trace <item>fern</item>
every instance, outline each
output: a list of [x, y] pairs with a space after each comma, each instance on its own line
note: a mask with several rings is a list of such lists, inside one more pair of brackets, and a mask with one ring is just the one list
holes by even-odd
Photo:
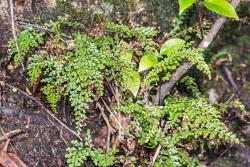
[[[164, 161], [163, 165], [172, 164], [172, 166], [192, 166], [192, 162], [188, 157], [188, 152], [196, 148], [192, 147], [198, 140], [200, 145], [207, 145], [210, 147], [219, 143], [228, 142], [234, 142], [239, 143], [239, 141], [233, 133], [229, 131], [226, 125], [221, 120], [220, 111], [215, 107], [211, 105], [203, 98], [196, 99], [184, 97], [177, 98], [167, 98], [165, 101], [166, 107], [150, 106], [146, 107], [142, 104], [135, 104], [127, 103], [120, 107], [116, 107], [117, 110], [130, 114], [133, 120], [130, 126], [130, 132], [134, 134], [138, 139], [139, 144], [154, 148], [159, 145], [164, 146], [164, 151], [158, 161], [159, 163]], [[163, 128], [161, 122], [162, 118], [165, 123]]]
[[[56, 104], [60, 99], [61, 96], [68, 96], [72, 107], [74, 107], [77, 131], [80, 132], [82, 127], [82, 122], [85, 118], [85, 112], [88, 108], [88, 103], [92, 101], [95, 96], [98, 97], [103, 95], [103, 89], [104, 91], [103, 82], [106, 76], [115, 79], [120, 80], [120, 83], [124, 82], [124, 76], [127, 76], [128, 71], [135, 65], [131, 60], [135, 49], [129, 44], [119, 38], [115, 39], [109, 36], [95, 37], [84, 35], [76, 34], [74, 38], [73, 43], [69, 46], [63, 46], [68, 48], [68, 50], [61, 55], [56, 55], [42, 51], [32, 56], [31, 61], [28, 67], [28, 73], [31, 79], [31, 83], [34, 83], [42, 75], [42, 81], [45, 85], [42, 91], [46, 96], [51, 105], [52, 109], [56, 109]], [[138, 28], [135, 30], [129, 30], [129, 32], [125, 32], [131, 37], [135, 36], [139, 38], [147, 33], [151, 37], [155, 33], [149, 33], [146, 28]], [[119, 29], [118, 27], [114, 27], [114, 29]], [[130, 57], [128, 61], [128, 56]]]
[[[40, 75], [43, 70], [44, 79], [41, 81], [47, 85], [43, 89], [43, 91], [47, 97], [48, 101], [52, 104], [52, 108], [55, 108], [55, 105], [60, 98], [61, 94], [69, 96], [70, 103], [74, 107], [76, 119], [76, 125], [79, 133], [82, 126], [81, 120], [85, 118], [85, 111], [88, 107], [88, 103], [91, 102], [94, 96], [94, 91], [101, 96], [103, 93], [103, 83], [104, 77], [106, 73], [105, 70], [114, 63], [114, 58], [112, 53], [110, 50], [110, 44], [107, 38], [101, 40], [90, 37], [83, 35], [77, 35], [75, 39], [74, 44], [70, 47], [77, 51], [73, 52], [67, 52], [63, 55], [60, 55], [56, 57], [54, 55], [50, 55], [46, 53], [40, 53], [40, 55], [34, 55], [28, 69], [30, 69], [28, 73], [30, 76], [33, 83]], [[51, 89], [51, 84], [55, 88], [57, 88], [57, 90]], [[59, 94], [58, 90], [63, 92]]]
[[47, 61], [42, 61], [44, 60], [42, 56], [48, 56], [47, 52], [42, 52], [44, 53], [36, 54], [31, 56], [31, 61], [28, 67], [28, 76], [29, 74], [31, 84], [35, 84], [36, 80], [43, 74], [43, 69], [46, 68], [46, 67], [48, 63]]
[[67, 154], [64, 156], [67, 158], [67, 162], [69, 166], [70, 167], [77, 167], [82, 165], [87, 159], [89, 157], [91, 158], [96, 166], [105, 167], [111, 166], [114, 164], [115, 160], [114, 154], [118, 153], [116, 149], [111, 149], [106, 153], [104, 153], [101, 149], [97, 149], [93, 148], [91, 136], [89, 130], [87, 130], [85, 144], [82, 143], [84, 142], [79, 142], [75, 140], [74, 140], [70, 143], [74, 146], [72, 147], [67, 148]]
[[113, 155], [117, 153], [117, 150], [116, 149], [112, 149], [107, 152], [108, 153], [102, 153], [104, 152], [100, 149], [97, 149], [92, 152], [91, 157], [93, 161], [96, 166], [105, 167], [114, 165], [114, 163], [116, 159]]
[[121, 25], [110, 22], [106, 22], [106, 27], [108, 30], [115, 31], [118, 38], [124, 39], [129, 39], [136, 38], [140, 43], [146, 52], [151, 52], [155, 50], [153, 46], [155, 45], [155, 43], [153, 39], [157, 34], [157, 30], [156, 32], [155, 28], [149, 27], [137, 27], [133, 29], [125, 25]]
[[[201, 97], [198, 99], [192, 99], [184, 97], [174, 99], [172, 98], [167, 98], [165, 101], [166, 106], [165, 108], [169, 115], [169, 126], [175, 129], [178, 129], [179, 133], [184, 133], [182, 134], [188, 135], [184, 138], [188, 137], [190, 141], [191, 139], [195, 142], [195, 139], [203, 139], [204, 141], [208, 140], [210, 142], [207, 144], [214, 144], [213, 140], [214, 141], [219, 139], [222, 141], [230, 142], [234, 142], [238, 143], [239, 141], [233, 133], [229, 131], [226, 125], [221, 121], [222, 117], [221, 118], [220, 112], [217, 108], [209, 104], [205, 99]], [[178, 128], [181, 127], [181, 129]]]
[[[33, 48], [35, 48], [39, 46], [43, 41], [43, 37], [44, 33], [38, 32], [37, 32], [32, 28], [26, 28], [17, 35], [17, 40], [13, 39], [10, 40], [8, 45], [10, 50], [9, 53], [9, 58], [14, 58], [14, 63], [17, 68], [22, 62], [29, 51]], [[18, 47], [16, 45], [17, 43]]]
[[190, 90], [195, 97], [199, 97], [201, 94], [201, 92], [199, 90], [197, 83], [196, 83], [194, 78], [189, 76], [186, 76], [182, 78], [179, 82], [180, 84], [184, 84], [187, 88], [189, 90]]
[[189, 61], [196, 65], [197, 69], [201, 71], [207, 75], [211, 78], [211, 73], [209, 67], [206, 63], [204, 59], [203, 51], [202, 49], [198, 49], [192, 48], [190, 43], [181, 46], [177, 48], [175, 52], [172, 52], [167, 55], [167, 57], [163, 57], [161, 61], [154, 65], [152, 70], [147, 74], [145, 81], [146, 85], [160, 80], [162, 73], [164, 74], [162, 79], [164, 80], [162, 81], [166, 81], [170, 79], [171, 75], [180, 65], [183, 61]]
[[186, 154], [179, 149], [175, 147], [171, 148], [167, 149], [169, 150], [164, 149], [159, 156], [159, 157], [156, 161], [154, 165], [156, 167], [163, 167], [167, 166], [172, 167], [184, 167], [182, 166], [191, 167], [205, 167], [205, 166], [201, 164], [197, 158], [190, 159]]
[[45, 94], [47, 98], [47, 99], [49, 102], [53, 111], [56, 111], [56, 106], [59, 101], [60, 101], [62, 94], [62, 92], [54, 87], [53, 85], [49, 85], [49, 84], [45, 86], [40, 90], [44, 93], [42, 94]]
[[67, 148], [67, 152], [69, 152], [64, 156], [67, 158], [67, 162], [69, 167], [76, 167], [81, 166], [84, 162], [85, 161], [86, 161], [88, 156], [90, 155], [91, 149], [92, 148], [84, 148], [84, 146], [82, 142], [79, 142], [75, 140], [74, 140], [70, 143], [74, 146], [72, 147]]
[[157, 35], [157, 30], [156, 32], [155, 28], [149, 27], [137, 27], [133, 29], [125, 25], [122, 25], [116, 24], [112, 22], [107, 22], [106, 24], [106, 28], [111, 30], [116, 31], [116, 33], [122, 36], [126, 35], [124, 36], [127, 38], [135, 37], [141, 41], [143, 41], [147, 39], [147, 38], [151, 38]]

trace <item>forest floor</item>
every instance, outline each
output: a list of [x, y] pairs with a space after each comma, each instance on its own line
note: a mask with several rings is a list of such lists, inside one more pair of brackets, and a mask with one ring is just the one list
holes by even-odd
[[[49, 111], [45, 107], [49, 106], [43, 99], [42, 95], [37, 91], [32, 94], [30, 93], [32, 88], [28, 87], [24, 76], [21, 70], [14, 70], [12, 65], [6, 64], [6, 61], [2, 61], [1, 65], [0, 82], [1, 80], [0, 93], [0, 138], [10, 133], [21, 130], [21, 132], [10, 137], [10, 143], [7, 150], [8, 153], [13, 153], [23, 161], [27, 166], [38, 167], [67, 167], [66, 159], [64, 157], [66, 153], [66, 148], [70, 145], [70, 141], [78, 137], [66, 129], [62, 124], [66, 125], [69, 128], [74, 130], [74, 124], [71, 118], [73, 117], [72, 110], [67, 103], [67, 99], [64, 99], [62, 104], [58, 104], [58, 110], [63, 111], [56, 113]], [[97, 147], [106, 147], [106, 138], [108, 131], [108, 129], [99, 113], [91, 106], [88, 114], [88, 118], [85, 122], [87, 126], [85, 127], [84, 131], [80, 136], [84, 138], [86, 129], [91, 129], [93, 136], [93, 144]], [[7, 140], [0, 140], [0, 153]], [[54, 119], [48, 112], [54, 114], [63, 123], [61, 123]], [[42, 106], [34, 100], [34, 98], [40, 101], [46, 106]], [[84, 166], [93, 166], [92, 162], [86, 162]]]
[[[39, 100], [46, 106], [48, 106], [39, 92], [30, 93], [32, 89], [27, 86], [26, 79], [21, 70], [14, 70], [12, 65], [8, 64], [7, 65], [5, 60], [1, 65], [1, 80], [0, 113], [0, 137], [13, 131], [21, 130], [21, 132], [11, 137], [10, 138], [10, 143], [7, 150], [8, 153], [13, 153], [23, 161], [27, 166], [38, 167], [56, 166], [61, 167], [67, 166], [66, 161], [64, 157], [66, 153], [66, 149], [69, 145], [71, 140], [76, 138], [76, 136], [67, 130], [57, 121], [50, 116], [37, 102], [33, 100], [33, 97]], [[241, 147], [234, 146], [220, 150], [211, 160], [210, 167], [225, 167], [223, 166], [232, 167], [246, 167], [250, 165], [250, 149], [247, 145], [245, 148]], [[92, 113], [90, 109], [90, 111], [86, 129], [90, 128], [94, 135], [93, 138], [95, 147], [105, 146], [105, 142], [107, 133], [107, 128], [104, 122], [101, 118], [99, 112], [94, 112], [94, 108]], [[65, 103], [59, 104], [58, 109], [64, 112], [53, 113], [69, 128], [74, 129], [74, 124], [71, 120], [72, 116], [71, 110], [73, 110], [67, 106], [67, 100], [64, 100]], [[0, 143], [1, 148], [6, 143], [3, 139]], [[93, 166], [91, 163], [87, 162], [84, 166]], [[246, 142], [250, 143], [247, 139], [250, 137], [245, 136]], [[245, 130], [247, 134], [250, 131], [248, 126], [249, 131]], [[84, 138], [84, 133], [80, 136]]]
[[[33, 98], [38, 99], [46, 107], [50, 108], [43, 96], [39, 93], [38, 88], [28, 86], [27, 78], [22, 71], [13, 69], [15, 68], [6, 60], [6, 56], [0, 55], [0, 156], [4, 145], [9, 141], [3, 138], [5, 135], [12, 132], [19, 131], [16, 135], [9, 137], [10, 143], [5, 151], [8, 153], [13, 153], [18, 157], [29, 167], [67, 167], [65, 156], [66, 152], [66, 148], [70, 145], [70, 141], [77, 138], [74, 134], [63, 127], [61, 123], [52, 118], [46, 109], [33, 100]], [[215, 154], [212, 151], [210, 167], [250, 167], [250, 128], [249, 119], [247, 123], [237, 125], [236, 132], [245, 139], [246, 146], [244, 147], [237, 145], [228, 146], [221, 149]], [[104, 121], [98, 112], [92, 107], [88, 114], [87, 126], [81, 136], [83, 139], [85, 135], [84, 132], [89, 128], [93, 134], [93, 141], [95, 146], [104, 148], [106, 144], [107, 128]], [[247, 107], [249, 113], [250, 105], [250, 71], [249, 64], [243, 64], [247, 67], [242, 67], [242, 62], [237, 62], [233, 68], [237, 70], [233, 77], [236, 83], [239, 87], [239, 91], [243, 94], [241, 99]], [[52, 113], [68, 127], [74, 130], [74, 126], [72, 110], [67, 103], [67, 99], [64, 99], [62, 103], [58, 105], [58, 113]], [[223, 92], [222, 100], [226, 101], [231, 98], [235, 94], [230, 87], [224, 76], [222, 80], [216, 80], [214, 87]], [[242, 51], [246, 51], [250, 49], [249, 44], [239, 49]], [[84, 166], [90, 167], [95, 166], [90, 162], [86, 162]], [[249, 25], [246, 29], [245, 34], [249, 33]], [[236, 46], [239, 42], [235, 41]], [[235, 117], [236, 122], [239, 119]], [[12, 28], [6, 28], [9, 30]], [[225, 33], [231, 34], [225, 31]]]
[[[22, 159], [27, 166], [39, 167], [54, 166], [66, 166], [66, 164], [64, 156], [66, 152], [66, 148], [72, 138], [72, 135], [66, 131], [54, 120], [46, 114], [45, 110], [38, 106], [35, 102], [18, 91], [14, 88], [5, 86], [1, 88], [1, 95], [0, 118], [0, 129], [2, 132], [1, 136], [7, 133], [20, 128], [22, 132], [12, 137], [11, 138], [11, 143], [8, 148], [7, 152], [15, 153], [18, 157]], [[2, 82], [10, 83], [15, 85], [21, 89], [26, 87], [20, 82], [17, 72], [11, 76], [7, 76], [6, 72], [3, 68], [0, 72], [8, 78]], [[58, 117], [63, 119], [63, 115]], [[28, 94], [25, 90], [24, 91]]]
[[[38, 88], [29, 87], [26, 80], [27, 78], [23, 72], [19, 70], [15, 70], [13, 66], [6, 60], [6, 56], [0, 55], [0, 138], [9, 133], [18, 130], [22, 132], [10, 137], [10, 143], [7, 150], [8, 153], [13, 153], [23, 161], [28, 167], [62, 167], [67, 166], [65, 157], [66, 149], [69, 145], [71, 140], [78, 138], [73, 134], [67, 130], [57, 121], [51, 117], [43, 107], [32, 99], [35, 98], [42, 102], [45, 107], [49, 106], [44, 99], [42, 95], [38, 92]], [[245, 140], [246, 147], [238, 146], [229, 146], [218, 151], [216, 155], [212, 155], [210, 167], [246, 167], [250, 166], [250, 129], [249, 120], [244, 123], [240, 122], [237, 117], [234, 118], [238, 124], [235, 132], [242, 136]], [[237, 63], [233, 62], [233, 68], [238, 70], [232, 74], [243, 98], [241, 99], [246, 106], [250, 106], [250, 68], [248, 67], [250, 60], [246, 64], [240, 56]], [[88, 119], [85, 125], [88, 125], [84, 131], [89, 128], [93, 134], [93, 141], [95, 146], [102, 147], [104, 148], [107, 134], [107, 127], [99, 112], [97, 112], [92, 106], [91, 109], [88, 113]], [[58, 110], [63, 112], [54, 113], [58, 119], [62, 121], [65, 125], [71, 129], [74, 129], [72, 110], [67, 103], [67, 99], [64, 99], [62, 103], [58, 105]], [[237, 92], [233, 92], [230, 86], [226, 80], [225, 75], [223, 80], [215, 80], [216, 84], [212, 85], [222, 92], [223, 89], [222, 98], [226, 102], [233, 94], [237, 94]], [[0, 140], [0, 152], [1, 154], [1, 149], [7, 140]], [[242, 51], [250, 49], [249, 47], [237, 47]], [[83, 166], [93, 166], [89, 161]], [[84, 138], [84, 133], [82, 133], [80, 137]], [[249, 32], [249, 27], [245, 29]]]

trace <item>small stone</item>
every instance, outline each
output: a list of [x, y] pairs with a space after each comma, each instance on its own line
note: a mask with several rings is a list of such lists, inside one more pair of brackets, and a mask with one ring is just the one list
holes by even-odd
[[12, 92], [16, 93], [18, 91], [16, 90], [18, 89], [14, 88], [13, 87]]

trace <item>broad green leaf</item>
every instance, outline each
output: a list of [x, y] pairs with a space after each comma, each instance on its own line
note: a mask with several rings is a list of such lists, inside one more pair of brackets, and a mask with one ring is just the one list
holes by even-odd
[[179, 4], [179, 15], [180, 15], [188, 8], [197, 0], [178, 0]]
[[172, 38], [174, 39], [171, 39], [165, 42], [162, 47], [161, 46], [160, 53], [161, 55], [165, 55], [171, 52], [177, 50], [175, 49], [184, 44], [185, 44], [185, 41], [181, 39], [177, 38]]
[[158, 61], [156, 57], [152, 54], [146, 54], [144, 55], [143, 55], [140, 61], [139, 68], [138, 72], [141, 72], [150, 68], [155, 65]]
[[221, 15], [229, 17], [238, 19], [239, 18], [233, 6], [226, 0], [205, 0], [203, 3], [205, 7], [212, 11], [213, 11]]
[[133, 95], [136, 96], [140, 87], [140, 76], [138, 72], [133, 70], [131, 70], [131, 72], [130, 70], [126, 76], [123, 76], [124, 80], [124, 85], [126, 89], [130, 90]]

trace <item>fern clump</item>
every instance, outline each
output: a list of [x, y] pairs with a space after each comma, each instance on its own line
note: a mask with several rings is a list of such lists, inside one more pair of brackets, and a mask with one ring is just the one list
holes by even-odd
[[69, 152], [64, 156], [67, 158], [67, 162], [69, 167], [77, 167], [82, 165], [88, 159], [86, 158], [91, 158], [96, 166], [105, 167], [114, 165], [115, 161], [115, 157], [114, 156], [117, 152], [117, 150], [115, 149], [111, 149], [106, 153], [105, 153], [100, 149], [95, 149], [92, 144], [92, 141], [89, 129], [86, 134], [86, 136], [85, 143], [77, 141], [78, 140], [74, 140], [70, 143], [74, 146], [67, 148], [67, 152]]
[[186, 153], [175, 147], [173, 147], [171, 148], [162, 150], [162, 151], [159, 157], [156, 161], [154, 165], [156, 167], [166, 167], [164, 166], [173, 167], [184, 167], [182, 166], [191, 167], [205, 167], [205, 165], [201, 164], [197, 158], [194, 158], [192, 159], [186, 155]]
[[32, 82], [34, 82], [41, 74], [43, 71], [43, 77], [42, 81], [45, 85], [42, 89], [48, 100], [52, 104], [52, 108], [55, 108], [56, 104], [60, 99], [61, 95], [68, 96], [71, 104], [74, 108], [75, 112], [77, 129], [80, 131], [82, 125], [81, 121], [85, 116], [85, 111], [88, 107], [88, 103], [91, 102], [94, 96], [94, 92], [100, 96], [104, 95], [103, 94], [103, 81], [107, 73], [106, 69], [109, 69], [114, 63], [114, 57], [112, 52], [110, 48], [110, 43], [107, 44], [108, 39], [102, 39], [94, 38], [84, 35], [76, 35], [73, 45], [69, 47], [74, 51], [72, 52], [66, 52], [62, 55], [51, 55], [46, 52], [41, 52], [38, 54], [32, 56], [32, 60], [29, 66], [29, 74]]
[[220, 120], [222, 119], [219, 109], [211, 105], [202, 97], [198, 99], [183, 97], [179, 97], [177, 98], [166, 98], [164, 107], [152, 106], [147, 106], [140, 104], [135, 104], [127, 103], [123, 106], [115, 108], [118, 110], [130, 114], [132, 119], [133, 119], [130, 126], [130, 132], [135, 135], [138, 139], [139, 144], [152, 148], [156, 148], [159, 144], [165, 149], [158, 160], [159, 164], [168, 164], [170, 163], [175, 166], [185, 166], [191, 163], [188, 152], [194, 151], [198, 146], [204, 145], [211, 147], [220, 143], [228, 142], [231, 143], [240, 143], [235, 134], [229, 131], [226, 125]]
[[190, 43], [189, 43], [178, 46], [174, 52], [170, 52], [166, 55], [167, 56], [163, 55], [161, 60], [153, 66], [153, 69], [149, 71], [146, 77], [145, 81], [146, 85], [160, 80], [161, 77], [163, 81], [166, 81], [170, 79], [172, 73], [180, 66], [183, 61], [189, 61], [196, 65], [197, 69], [201, 71], [207, 75], [211, 78], [211, 73], [209, 67], [205, 61], [203, 51], [204, 50], [200, 49], [192, 48]]
[[116, 24], [112, 22], [107, 22], [106, 24], [106, 28], [111, 30], [116, 31], [117, 34], [123, 36], [124, 34], [126, 39], [127, 38], [135, 37], [140, 41], [144, 41], [153, 37], [157, 35], [157, 31], [152, 27], [136, 27], [133, 29], [132, 30], [129, 26]]
[[190, 143], [192, 139], [194, 143], [197, 139], [201, 139], [205, 141], [208, 141], [208, 145], [213, 145], [219, 140], [227, 142], [234, 142], [239, 143], [239, 141], [236, 137], [236, 135], [229, 131], [226, 125], [221, 120], [222, 118], [219, 109], [215, 107], [208, 103], [206, 99], [201, 97], [197, 99], [192, 99], [185, 97], [178, 98], [167, 98], [165, 101], [165, 109], [169, 115], [169, 121], [167, 122], [170, 127], [179, 131], [178, 133], [186, 134], [186, 138], [188, 137]]
[[[62, 20], [60, 20], [52, 25], [57, 32], [54, 39], [49, 39], [45, 45], [50, 45], [47, 50], [42, 49], [38, 49], [34, 54], [30, 54], [30, 50], [34, 47], [37, 47], [42, 41], [42, 32], [40, 33], [28, 28], [20, 32], [18, 38], [21, 54], [19, 54], [14, 46], [14, 41], [9, 42], [11, 50], [10, 54], [15, 60], [15, 65], [18, 67], [25, 56], [30, 56], [28, 67], [28, 73], [31, 83], [34, 84], [41, 79], [42, 86], [41, 90], [51, 105], [52, 110], [56, 110], [56, 106], [62, 96], [68, 96], [71, 106], [74, 107], [74, 111], [77, 130], [79, 134], [82, 126], [82, 122], [85, 118], [85, 113], [88, 108], [88, 103], [92, 102], [95, 97], [97, 99], [103, 95], [104, 89], [104, 83], [105, 78], [116, 79], [121, 85], [129, 79], [126, 78], [131, 71], [133, 72], [136, 65], [132, 60], [133, 56], [137, 54], [143, 54], [143, 50], [134, 47], [130, 42], [131, 39], [140, 41], [143, 46], [147, 46], [152, 48], [153, 42], [152, 37], [156, 35], [156, 31], [152, 28], [137, 27], [133, 30], [127, 26], [109, 23], [105, 26], [109, 29], [115, 32], [112, 34], [107, 33], [107, 34], [99, 37], [89, 36], [91, 35], [74, 34], [72, 40], [68, 43], [63, 42], [60, 35]], [[125, 87], [124, 91], [126, 91], [126, 85]]]
[[13, 39], [12, 38], [9, 42], [9, 57], [14, 57], [14, 60], [15, 66], [19, 66], [23, 61], [28, 52], [33, 48], [34, 48], [38, 47], [42, 42], [43, 44], [43, 37], [44, 33], [35, 31], [33, 28], [26, 28], [26, 29], [17, 34], [17, 40]]
[[186, 86], [187, 90], [192, 91], [190, 92], [194, 95], [192, 96], [198, 97], [202, 94], [201, 93], [196, 82], [195, 83], [195, 78], [188, 76], [186, 76], [182, 78], [179, 82], [179, 84], [184, 84]]

